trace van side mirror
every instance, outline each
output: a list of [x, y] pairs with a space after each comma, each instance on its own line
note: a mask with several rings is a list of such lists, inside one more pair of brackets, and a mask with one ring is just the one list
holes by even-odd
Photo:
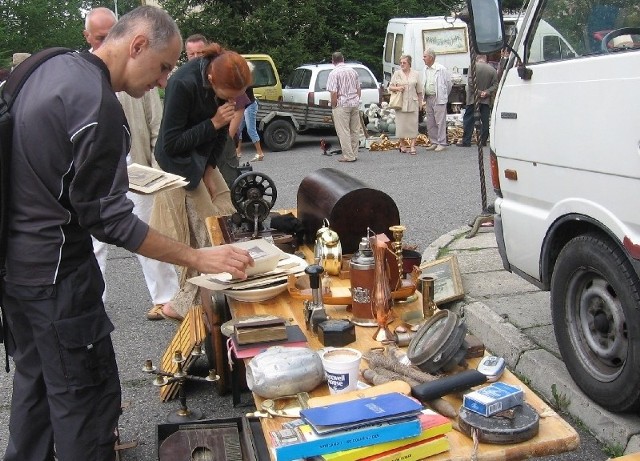
[[485, 55], [501, 50], [505, 44], [505, 32], [503, 19], [502, 15], [501, 0], [467, 0], [468, 15], [460, 15], [461, 19], [468, 23], [469, 27], [469, 32], [472, 37], [471, 41], [477, 53]]

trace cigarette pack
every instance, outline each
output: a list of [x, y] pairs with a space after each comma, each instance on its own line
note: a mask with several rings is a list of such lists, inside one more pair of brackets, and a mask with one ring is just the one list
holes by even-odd
[[466, 409], [487, 417], [521, 404], [523, 403], [524, 395], [522, 389], [501, 382], [497, 382], [490, 385], [464, 395], [463, 400], [463, 405]]

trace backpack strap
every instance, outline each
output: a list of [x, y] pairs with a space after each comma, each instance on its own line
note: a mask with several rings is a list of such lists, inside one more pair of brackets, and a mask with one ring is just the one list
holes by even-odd
[[9, 75], [2, 88], [2, 97], [7, 106], [7, 110], [11, 108], [13, 101], [23, 86], [26, 81], [36, 68], [37, 68], [44, 62], [53, 57], [64, 53], [73, 52], [73, 50], [65, 47], [55, 47], [42, 50], [32, 55], [17, 66]]

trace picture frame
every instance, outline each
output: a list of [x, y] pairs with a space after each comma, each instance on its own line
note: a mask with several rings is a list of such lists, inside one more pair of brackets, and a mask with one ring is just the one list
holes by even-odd
[[456, 255], [450, 255], [443, 258], [422, 264], [418, 267], [421, 269], [421, 276], [429, 276], [434, 278], [434, 301], [439, 306], [457, 300], [464, 298], [465, 293], [462, 285], [462, 281]]
[[441, 29], [423, 30], [423, 45], [424, 49], [431, 48], [438, 54], [464, 53], [468, 52], [468, 40], [466, 28], [462, 27], [451, 27], [453, 28]]

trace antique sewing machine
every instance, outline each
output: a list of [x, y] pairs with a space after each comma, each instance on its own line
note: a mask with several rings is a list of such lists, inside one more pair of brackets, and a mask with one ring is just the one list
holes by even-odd
[[272, 178], [262, 173], [249, 171], [240, 175], [234, 182], [230, 190], [232, 203], [237, 211], [231, 215], [222, 216], [218, 217], [218, 223], [225, 243], [230, 243], [260, 238], [270, 240], [282, 250], [291, 253], [297, 249], [298, 244], [295, 236], [282, 230], [277, 230], [271, 226], [271, 220], [281, 215], [271, 212], [277, 197], [277, 190]]

